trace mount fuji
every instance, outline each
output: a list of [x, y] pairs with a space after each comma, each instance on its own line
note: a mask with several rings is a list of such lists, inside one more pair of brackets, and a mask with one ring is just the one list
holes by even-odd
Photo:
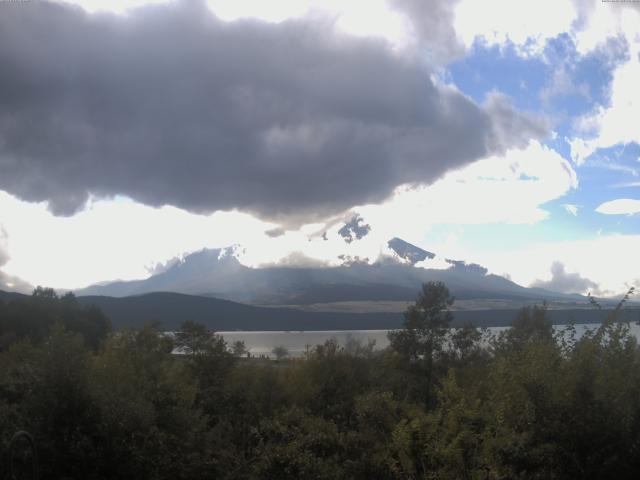
[[238, 258], [239, 247], [200, 250], [174, 262], [164, 270], [143, 280], [121, 281], [91, 286], [75, 292], [81, 296], [92, 295], [122, 297], [155, 292], [170, 292], [212, 297], [257, 305], [272, 305], [305, 306], [346, 302], [409, 302], [415, 300], [422, 283], [429, 281], [443, 281], [459, 303], [489, 303], [493, 309], [495, 304], [507, 302], [511, 307], [545, 300], [570, 304], [583, 303], [586, 299], [579, 295], [569, 295], [536, 288], [526, 288], [498, 275], [490, 274], [480, 265], [446, 259], [447, 269], [424, 268], [415, 264], [424, 265], [436, 255], [398, 238], [392, 238], [387, 244], [393, 256], [371, 264], [346, 258], [342, 265], [333, 267], [283, 266], [270, 266], [262, 268], [253, 268], [243, 265]]

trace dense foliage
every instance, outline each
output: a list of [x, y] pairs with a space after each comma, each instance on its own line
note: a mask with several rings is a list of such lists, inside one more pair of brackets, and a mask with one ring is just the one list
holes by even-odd
[[598, 329], [578, 338], [571, 325], [559, 333], [551, 329], [544, 306], [522, 309], [512, 328], [495, 337], [470, 327], [449, 330], [451, 298], [444, 284], [426, 284], [415, 305], [406, 312], [405, 329], [390, 334], [391, 347], [383, 351], [353, 342], [341, 347], [334, 340], [313, 348], [302, 360], [283, 357], [276, 361], [247, 358], [243, 345], [227, 346], [221, 337], [190, 321], [173, 337], [163, 334], [151, 326], [109, 333], [108, 323], [98, 310], [78, 308], [72, 296], [57, 297], [52, 291], [38, 289], [30, 301], [0, 305], [0, 428], [3, 451], [12, 433], [25, 428], [36, 437], [44, 479], [361, 479], [516, 479], [520, 478], [569, 479], [635, 478], [640, 468], [640, 350], [627, 325], [611, 318]]

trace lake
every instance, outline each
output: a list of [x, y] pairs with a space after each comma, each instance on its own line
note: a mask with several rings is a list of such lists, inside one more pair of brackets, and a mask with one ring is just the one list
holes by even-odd
[[[339, 344], [344, 346], [347, 341], [352, 340], [358, 341], [365, 345], [370, 341], [375, 341], [375, 349], [385, 349], [389, 344], [387, 337], [388, 330], [343, 330], [339, 331], [235, 331], [219, 332], [230, 346], [234, 341], [243, 341], [252, 356], [264, 356], [273, 357], [272, 351], [274, 347], [281, 346], [287, 349], [290, 357], [302, 357], [307, 350], [321, 344], [330, 339], [336, 339]], [[576, 324], [575, 328], [578, 335], [583, 334], [586, 329], [596, 329], [599, 324]], [[635, 323], [630, 323], [631, 333], [640, 339], [640, 326]], [[490, 327], [486, 330], [495, 334], [510, 327]], [[554, 329], [564, 329], [564, 325], [554, 326]]]

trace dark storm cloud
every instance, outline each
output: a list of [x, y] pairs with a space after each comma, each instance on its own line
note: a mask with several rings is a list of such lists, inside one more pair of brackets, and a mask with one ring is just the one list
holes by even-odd
[[280, 227], [275, 227], [277, 228], [270, 229], [266, 231], [265, 232], [266, 235], [270, 237], [275, 238], [279, 237], [285, 234], [285, 229]]
[[537, 280], [530, 286], [563, 293], [583, 293], [588, 290], [598, 290], [598, 285], [591, 280], [583, 277], [576, 273], [570, 273], [566, 272], [564, 264], [558, 261], [552, 263], [551, 270], [552, 278], [548, 281]]
[[270, 24], [253, 21], [220, 22], [197, 0], [142, 8], [124, 16], [87, 14], [79, 8], [41, 1], [1, 8], [0, 31], [0, 188], [29, 201], [47, 201], [55, 214], [71, 214], [81, 207], [90, 194], [101, 196], [123, 194], [154, 207], [169, 204], [199, 213], [235, 208], [285, 223], [308, 221], [343, 211], [354, 205], [384, 201], [400, 183], [430, 183], [446, 171], [546, 132], [539, 122], [517, 112], [502, 96], [481, 107], [451, 88], [435, 86], [426, 67], [392, 51], [384, 41], [338, 35], [328, 22], [304, 20]]

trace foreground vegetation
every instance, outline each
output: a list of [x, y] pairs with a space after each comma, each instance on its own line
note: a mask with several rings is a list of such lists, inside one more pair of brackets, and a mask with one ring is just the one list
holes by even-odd
[[640, 350], [626, 323], [617, 323], [614, 315], [598, 329], [578, 338], [572, 326], [554, 335], [544, 307], [522, 309], [511, 330], [494, 337], [470, 327], [449, 330], [451, 298], [444, 284], [424, 284], [422, 294], [405, 315], [405, 329], [390, 333], [391, 347], [381, 352], [355, 342], [342, 347], [331, 341], [314, 348], [302, 359], [261, 362], [234, 355], [222, 338], [189, 321], [175, 337], [167, 337], [152, 326], [110, 333], [108, 320], [98, 310], [79, 307], [71, 294], [59, 298], [53, 291], [38, 289], [30, 300], [0, 304], [0, 429], [3, 452], [12, 433], [25, 428], [34, 435], [39, 449], [42, 478], [105, 479], [402, 479], [635, 478], [640, 468]]

